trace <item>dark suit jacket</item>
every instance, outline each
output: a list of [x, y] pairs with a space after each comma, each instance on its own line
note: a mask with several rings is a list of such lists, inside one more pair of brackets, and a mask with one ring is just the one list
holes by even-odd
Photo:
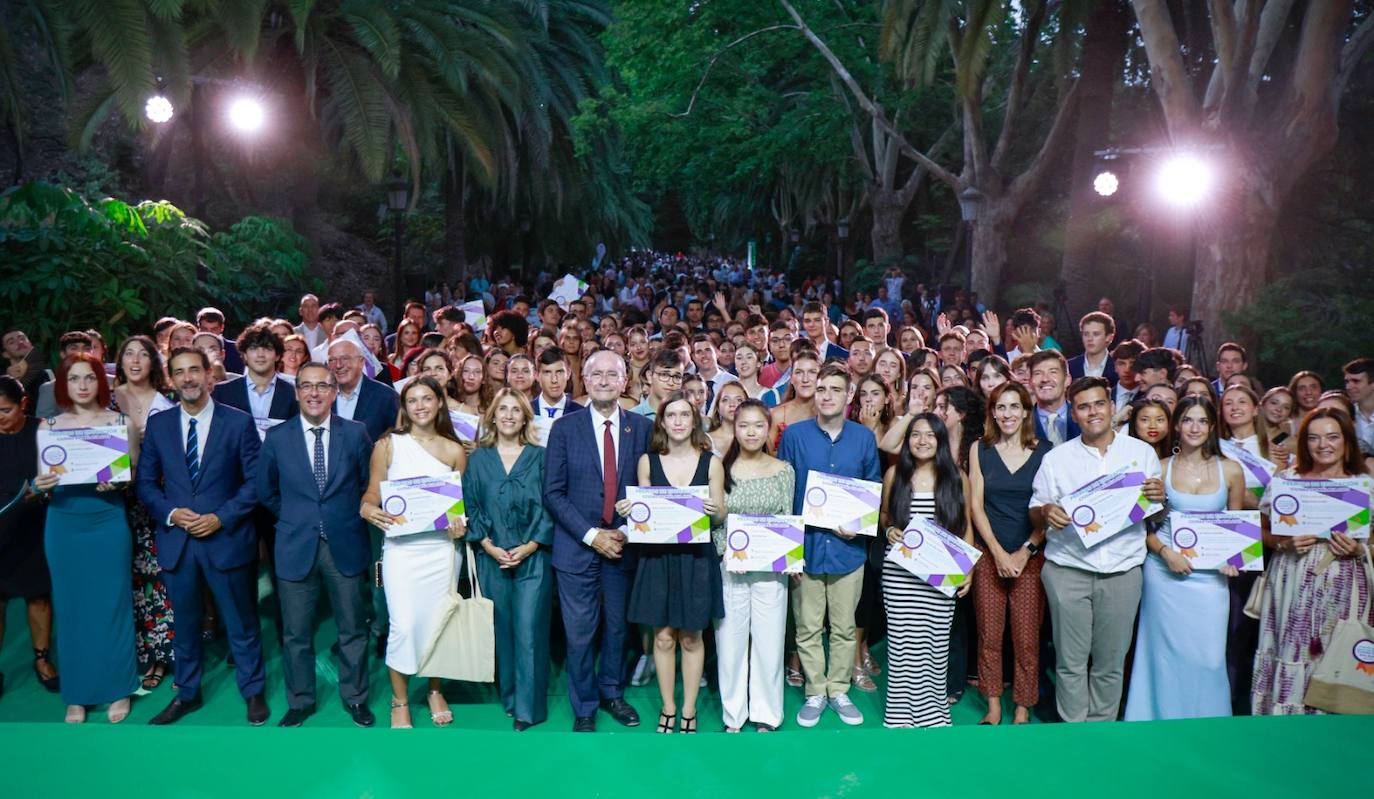
[[[230, 406], [247, 413], [252, 414], [248, 393], [251, 389], [251, 382], [247, 376], [224, 381], [215, 386], [212, 396], [215, 402]], [[272, 401], [268, 413], [268, 418], [282, 420], [298, 414], [298, 403], [296, 399], [294, 385], [278, 375], [275, 379]]]
[[214, 566], [225, 571], [251, 563], [257, 554], [257, 538], [251, 515], [258, 502], [256, 475], [260, 446], [256, 427], [250, 415], [216, 402], [211, 418], [208, 436], [201, 442], [199, 478], [193, 485], [187, 468], [185, 444], [181, 430], [181, 411], [179, 407], [149, 417], [141, 446], [136, 478], [136, 493], [148, 510], [155, 526], [158, 564], [164, 569], [176, 569], [190, 537], [184, 529], [165, 525], [173, 508], [187, 508], [197, 513], [215, 513], [223, 528], [202, 541]]
[[833, 362], [846, 363], [848, 356], [848, 350], [842, 347], [837, 342], [829, 342], [823, 359], [827, 362]]
[[[1068, 360], [1070, 380], [1075, 380], [1084, 376], [1086, 357], [1084, 353]], [[1103, 375], [1114, 388], [1118, 381], [1118, 377], [1115, 368], [1114, 361], [1108, 351]]]
[[[366, 428], [370, 441], [375, 442], [386, 432], [396, 426], [399, 403], [397, 392], [374, 380], [364, 377], [360, 381], [358, 401], [353, 415], [353, 421], [361, 422]], [[331, 411], [337, 417], [337, 397]]]
[[[584, 409], [584, 406], [575, 402], [569, 396], [565, 402], [565, 408], [563, 414], [560, 414], [559, 418], [580, 410]], [[533, 400], [532, 406], [535, 417], [546, 416], [541, 403], [542, 393]]]
[[237, 350], [236, 341], [225, 338], [223, 342], [224, 346], [224, 355], [223, 366], [227, 372], [237, 373], [241, 374], [246, 370], [241, 355]]
[[[1066, 434], [1064, 442], [1081, 435], [1081, 429], [1073, 418], [1071, 410], [1066, 414]], [[1038, 410], [1033, 409], [1032, 413], [1035, 420], [1035, 431], [1037, 436], [1042, 440], [1048, 442], [1049, 439], [1045, 432]]]
[[[556, 569], [577, 572], [586, 571], [601, 556], [581, 541], [590, 528], [600, 527], [603, 498], [602, 468], [588, 408], [560, 416], [551, 427], [545, 461], [545, 502], [554, 523], [553, 564]], [[620, 414], [619, 451], [617, 461], [618, 499], [624, 498], [626, 486], [637, 485], [637, 465], [639, 457], [647, 451], [652, 425], [647, 418], [621, 409]], [[617, 526], [624, 524], [624, 519], [618, 515], [611, 521]]]
[[322, 525], [337, 567], [345, 576], [356, 576], [367, 570], [370, 559], [368, 531], [358, 512], [362, 497], [368, 486], [372, 443], [363, 424], [331, 415], [328, 441], [326, 486], [321, 494], [313, 478], [312, 453], [308, 452], [299, 415], [270, 429], [262, 445], [257, 478], [259, 500], [277, 517], [274, 554], [277, 576], [292, 581], [304, 579], [314, 565]]

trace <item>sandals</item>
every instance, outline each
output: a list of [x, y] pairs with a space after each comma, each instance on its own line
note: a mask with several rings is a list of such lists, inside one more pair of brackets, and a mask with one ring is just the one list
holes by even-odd
[[683, 716], [681, 719], [681, 727], [680, 732], [683, 734], [697, 734], [696, 716], [690, 717]]
[[860, 691], [866, 693], [873, 693], [877, 691], [877, 686], [867, 671], [859, 667], [852, 672], [851, 682], [854, 687]]
[[[50, 651], [46, 648], [33, 648], [34, 657], [33, 670], [40, 684], [48, 691], [52, 693], [58, 692], [60, 687], [60, 680], [55, 668], [49, 657]], [[39, 662], [46, 662], [54, 676], [45, 678], [39, 668]]]
[[85, 707], [81, 705], [68, 705], [66, 711], [65, 722], [71, 724], [80, 724], [86, 721], [87, 712]]
[[676, 722], [676, 714], [665, 713], [661, 712], [659, 718], [656, 728], [656, 732], [662, 734], [671, 734], [675, 732]]
[[[427, 701], [430, 709], [431, 719], [435, 726], [442, 727], [447, 726], [453, 722], [453, 714], [440, 690], [430, 690], [427, 696]], [[435, 702], [436, 698], [442, 707], [442, 709], [436, 709]]]
[[161, 683], [167, 675], [166, 666], [159, 662], [154, 664], [142, 678], [142, 686], [145, 691], [154, 691]]
[[128, 697], [111, 702], [107, 711], [107, 717], [110, 724], [117, 724], [125, 720], [128, 716], [130, 711], [131, 701]]
[[406, 700], [394, 697], [390, 700], [390, 710], [391, 720], [390, 725], [392, 729], [412, 729], [413, 725], [410, 717], [409, 706]]
[[861, 668], [870, 675], [876, 676], [882, 674], [882, 667], [872, 658], [871, 653], [865, 652], [861, 658], [858, 667]]
[[802, 687], [804, 684], [804, 677], [800, 669], [795, 668], [788, 666], [785, 671], [787, 685], [794, 687]]

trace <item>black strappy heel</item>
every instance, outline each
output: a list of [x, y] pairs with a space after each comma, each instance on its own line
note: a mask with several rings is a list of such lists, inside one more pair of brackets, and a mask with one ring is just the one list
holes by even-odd
[[697, 734], [696, 715], [690, 718], [683, 716], [681, 720], [681, 728], [680, 732], [683, 734]]
[[54, 676], [47, 678], [44, 677], [38, 667], [39, 661], [48, 661], [49, 665], [56, 671], [49, 656], [49, 649], [45, 648], [41, 649], [35, 648], [33, 668], [35, 675], [39, 682], [48, 692], [55, 693], [60, 690], [60, 675], [54, 674]]
[[661, 712], [659, 716], [656, 732], [662, 734], [669, 734], [675, 732], [676, 722], [676, 718], [675, 714], [670, 714]]

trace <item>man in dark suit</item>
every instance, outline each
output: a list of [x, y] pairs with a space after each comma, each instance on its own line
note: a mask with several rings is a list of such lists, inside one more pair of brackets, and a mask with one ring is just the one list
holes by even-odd
[[201, 707], [203, 587], [209, 587], [225, 627], [241, 695], [247, 700], [249, 724], [257, 726], [266, 722], [270, 713], [264, 698], [264, 668], [256, 595], [257, 538], [252, 516], [257, 503], [256, 470], [260, 444], [251, 416], [210, 400], [210, 359], [201, 351], [183, 347], [173, 352], [167, 369], [180, 400], [178, 409], [149, 416], [137, 466], [136, 490], [156, 524], [157, 559], [175, 613], [173, 622], [176, 698], [150, 722], [156, 725], [170, 724]]
[[[596, 352], [584, 362], [583, 374], [591, 406], [558, 419], [551, 429], [546, 456], [545, 479], [546, 504], [555, 524], [553, 560], [566, 635], [569, 697], [575, 715], [574, 732], [593, 732], [598, 705], [624, 726], [638, 726], [639, 716], [623, 697], [625, 677], [626, 611], [634, 564], [626, 559], [624, 521], [613, 507], [625, 493], [625, 486], [635, 484], [638, 459], [647, 450], [652, 423], [639, 415], [625, 412], [617, 403], [627, 379], [624, 360], [612, 352]], [[599, 631], [600, 652], [592, 650]]]
[[581, 410], [584, 406], [573, 401], [567, 394], [569, 374], [567, 358], [557, 347], [550, 347], [542, 352], [538, 359], [538, 371], [537, 378], [541, 391], [532, 404], [535, 417], [548, 420], [556, 419], [566, 414]]
[[198, 328], [202, 332], [212, 333], [221, 337], [223, 344], [223, 364], [225, 371], [236, 374], [243, 374], [244, 365], [240, 353], [233, 340], [225, 338], [225, 318], [222, 312], [212, 307], [204, 307], [197, 314], [196, 320]]
[[329, 368], [313, 361], [298, 370], [296, 389], [301, 414], [271, 429], [263, 442], [258, 471], [258, 493], [262, 503], [277, 517], [274, 556], [283, 624], [283, 662], [289, 710], [278, 726], [299, 727], [315, 710], [315, 657], [313, 634], [316, 608], [322, 587], [328, 593], [338, 632], [340, 694], [355, 725], [370, 728], [376, 720], [368, 706], [367, 637], [369, 555], [368, 532], [359, 514], [360, 500], [368, 485], [371, 442], [363, 425], [330, 413], [338, 387]]
[[1036, 436], [1056, 446], [1080, 435], [1081, 431], [1069, 412], [1069, 404], [1065, 396], [1068, 383], [1066, 361], [1061, 352], [1052, 349], [1037, 351], [1029, 359], [1030, 387], [1036, 401], [1034, 413]]
[[246, 371], [244, 377], [227, 380], [215, 386], [213, 393], [213, 401], [246, 412], [254, 419], [261, 439], [267, 430], [284, 420], [296, 415], [299, 409], [292, 384], [277, 374], [276, 365], [284, 351], [282, 340], [265, 325], [254, 325], [245, 329], [238, 339], [237, 347], [243, 358]]
[[1079, 328], [1084, 352], [1068, 361], [1070, 381], [1086, 376], [1100, 376], [1106, 378], [1114, 390], [1118, 378], [1114, 361], [1109, 350], [1109, 346], [1115, 335], [1115, 323], [1111, 316], [1099, 311], [1095, 311], [1085, 315], [1080, 321]]
[[828, 318], [824, 307], [818, 302], [813, 301], [805, 304], [802, 311], [802, 325], [807, 337], [816, 344], [818, 356], [823, 362], [847, 362], [849, 354], [847, 350], [829, 339], [828, 332]]

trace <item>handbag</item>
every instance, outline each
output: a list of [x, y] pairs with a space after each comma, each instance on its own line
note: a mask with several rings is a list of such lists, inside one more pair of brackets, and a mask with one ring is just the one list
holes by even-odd
[[[1367, 613], [1361, 616], [1359, 606], [1359, 588], [1357, 582], [1351, 588], [1348, 617], [1338, 620], [1329, 643], [1314, 668], [1304, 698], [1305, 705], [1332, 713], [1347, 714], [1374, 714], [1374, 627], [1366, 622]], [[1362, 559], [1368, 589], [1374, 601], [1374, 557], [1366, 549], [1366, 557]]]
[[458, 592], [456, 564], [446, 604], [440, 610], [439, 623], [420, 660], [418, 672], [420, 676], [479, 682], [493, 682], [495, 675], [494, 607], [492, 601], [482, 595], [474, 564], [475, 554], [469, 545], [465, 554], [466, 567], [473, 595], [466, 599]]
[[1263, 595], [1265, 588], [1267, 573], [1261, 573], [1252, 584], [1251, 589], [1242, 610], [1244, 615], [1255, 620], [1260, 620], [1263, 612]]

